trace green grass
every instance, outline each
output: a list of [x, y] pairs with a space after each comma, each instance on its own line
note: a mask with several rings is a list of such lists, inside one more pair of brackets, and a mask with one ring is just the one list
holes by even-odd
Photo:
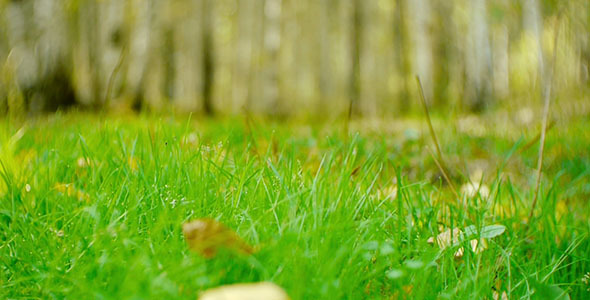
[[[490, 189], [490, 197], [455, 199], [426, 150], [430, 140], [421, 121], [366, 123], [353, 124], [355, 135], [345, 136], [338, 125], [280, 124], [256, 120], [248, 131], [241, 120], [190, 120], [186, 118], [112, 117], [105, 120], [94, 116], [67, 114], [24, 123], [3, 121], [0, 127], [1, 144], [0, 223], [0, 299], [195, 299], [203, 289], [236, 282], [272, 281], [283, 287], [293, 299], [372, 299], [406, 297], [417, 299], [492, 299], [493, 290], [506, 291], [510, 299], [547, 295], [544, 291], [558, 286], [574, 299], [589, 298], [588, 285], [581, 280], [590, 269], [590, 196], [590, 120], [576, 119], [556, 126], [548, 135], [540, 201], [528, 235], [524, 237], [524, 228], [534, 190], [537, 146], [518, 152], [538, 131], [534, 125], [529, 132], [514, 126], [508, 131], [495, 130], [493, 126], [480, 135], [469, 135], [442, 119], [435, 122], [451, 177], [457, 187], [465, 183], [473, 169], [483, 169], [483, 181]], [[202, 217], [213, 217], [235, 230], [245, 240], [260, 250], [249, 257], [225, 251], [208, 260], [189, 250], [181, 231], [183, 222]], [[478, 229], [495, 224], [506, 226], [506, 232], [488, 241], [488, 248], [479, 254], [467, 250], [460, 259], [453, 255], [465, 243], [442, 249], [426, 241], [443, 229], [475, 225]], [[380, 191], [396, 183], [398, 194], [392, 198]], [[86, 156], [89, 165], [78, 167], [78, 159]], [[60, 188], [58, 184], [71, 184], [72, 189]]]

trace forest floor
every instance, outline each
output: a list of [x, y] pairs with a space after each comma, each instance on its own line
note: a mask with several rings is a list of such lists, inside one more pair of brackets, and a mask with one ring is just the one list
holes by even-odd
[[[280, 123], [251, 119], [198, 120], [194, 118], [131, 116], [107, 117], [79, 114], [60, 114], [24, 122], [3, 120], [0, 125], [0, 299], [196, 299], [201, 291], [229, 283], [271, 281], [283, 288], [292, 299], [507, 299], [534, 297], [541, 299], [590, 299], [590, 121], [587, 116], [556, 121], [547, 134], [539, 200], [532, 219], [528, 220], [535, 192], [540, 123], [523, 110], [513, 115], [464, 116], [449, 120], [432, 117], [443, 155], [444, 174], [435, 162], [436, 149], [423, 119], [353, 121], [345, 133], [343, 123], [308, 125], [302, 122]], [[190, 238], [183, 234], [183, 224], [196, 219], [227, 226]], [[198, 242], [209, 243], [209, 252], [199, 249]]]

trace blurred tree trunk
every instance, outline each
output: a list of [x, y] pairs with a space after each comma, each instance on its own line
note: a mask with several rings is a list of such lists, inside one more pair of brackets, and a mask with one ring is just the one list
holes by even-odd
[[323, 115], [326, 111], [326, 103], [330, 97], [331, 88], [330, 65], [330, 54], [332, 51], [332, 43], [330, 31], [332, 23], [331, 21], [333, 14], [330, 13], [331, 9], [337, 4], [332, 1], [315, 1], [319, 16], [317, 24], [319, 32], [316, 35], [316, 45], [318, 46], [319, 52], [316, 56], [315, 63], [318, 91], [319, 89], [319, 96], [316, 100], [316, 113]]
[[545, 81], [545, 75], [544, 66], [545, 62], [543, 54], [542, 41], [542, 34], [543, 28], [541, 12], [537, 0], [523, 0], [523, 23], [525, 34], [528, 34], [533, 40], [533, 45], [535, 48], [534, 54], [537, 60], [537, 72], [538, 80], [542, 85]]
[[249, 101], [251, 85], [252, 57], [254, 34], [254, 16], [253, 8], [256, 6], [244, 1], [238, 1], [237, 15], [236, 42], [236, 47], [234, 53], [235, 59], [233, 68], [232, 93], [232, 102], [236, 113], [242, 110], [250, 111]]
[[8, 56], [10, 49], [8, 42], [8, 23], [4, 15], [7, 5], [7, 1], [0, 1], [0, 41], [5, 41], [0, 44], [0, 115], [4, 115], [8, 109], [7, 105], [8, 91], [9, 87], [14, 80], [10, 78], [12, 74], [9, 74], [8, 63]]
[[557, 22], [564, 32], [560, 37], [555, 89], [570, 89], [590, 84], [589, 4], [587, 0], [555, 1], [525, 0], [452, 0], [311, 1], [268, 0], [254, 1], [214, 0], [89, 0], [52, 0], [0, 1], [0, 61], [3, 79], [0, 96], [6, 105], [10, 93], [12, 106], [31, 111], [51, 110], [79, 103], [90, 108], [102, 108], [108, 98], [160, 110], [165, 98], [178, 108], [212, 114], [224, 111], [235, 114], [245, 105], [254, 112], [278, 115], [299, 111], [356, 115], [387, 114], [389, 109], [410, 110], [415, 89], [414, 74], [420, 75], [427, 99], [437, 105], [444, 105], [452, 99], [460, 99], [466, 109], [482, 110], [496, 98], [516, 97], [537, 100], [542, 86], [548, 84], [548, 60], [553, 52], [551, 40]]
[[150, 35], [151, 13], [153, 4], [151, 0], [141, 1], [136, 1], [128, 0], [124, 23], [124, 47], [127, 52], [120, 78], [124, 79], [123, 92], [123, 97], [129, 103], [123, 103], [122, 106], [128, 106], [136, 111], [142, 110], [144, 106], [146, 71], [149, 67], [148, 56], [151, 50], [144, 46], [150, 41]]
[[363, 20], [362, 18], [363, 14], [362, 9], [362, 0], [353, 0], [352, 17], [351, 48], [351, 69], [349, 77], [349, 104], [348, 117], [349, 119], [360, 114], [360, 106], [359, 108], [361, 85], [361, 67], [360, 62]]
[[498, 0], [495, 4], [496, 13], [491, 15], [492, 19], [490, 23], [492, 40], [493, 83], [494, 95], [497, 99], [507, 99], [510, 93], [510, 73], [509, 58], [510, 42], [509, 31], [510, 21], [506, 13], [509, 8], [509, 0]]
[[247, 84], [248, 86], [246, 98], [247, 101], [245, 105], [248, 111], [260, 113], [264, 112], [269, 108], [264, 105], [264, 90], [265, 78], [264, 74], [261, 74], [264, 66], [265, 50], [264, 44], [265, 22], [265, 1], [255, 1], [253, 2], [248, 2], [252, 7], [249, 16], [251, 19], [251, 46], [251, 58], [249, 68], [249, 75], [247, 79]]
[[275, 115], [284, 113], [281, 106], [279, 80], [279, 52], [281, 44], [281, 26], [282, 0], [266, 0], [264, 7], [265, 24], [264, 25], [264, 38], [265, 60], [263, 70], [264, 76], [263, 87], [263, 96], [264, 106], [270, 114]]
[[175, 95], [175, 86], [176, 82], [175, 61], [175, 55], [176, 51], [174, 34], [176, 33], [174, 29], [173, 24], [166, 24], [162, 31], [162, 45], [160, 54], [163, 60], [163, 90], [165, 98], [170, 102], [174, 99]]
[[581, 83], [587, 85], [585, 86], [590, 87], [590, 37], [587, 33], [590, 32], [590, 1], [586, 1], [582, 4], [582, 8], [578, 12], [580, 15], [580, 25], [579, 32], [586, 33], [586, 35], [582, 34], [582, 36], [579, 40], [580, 54], [580, 77]]
[[466, 106], [473, 111], [481, 111], [488, 105], [492, 98], [491, 53], [488, 34], [486, 0], [473, 0], [469, 3], [471, 12], [470, 23], [467, 29], [466, 70], [467, 79], [465, 93], [464, 97]]
[[201, 55], [202, 63], [201, 61], [202, 73], [201, 77], [202, 79], [202, 92], [203, 110], [205, 114], [211, 116], [214, 114], [212, 95], [214, 68], [214, 52], [212, 38], [212, 27], [211, 16], [212, 18], [211, 0], [202, 0], [201, 17]]
[[432, 25], [431, 23], [432, 17], [430, 0], [411, 0], [410, 4], [412, 20], [412, 32], [414, 61], [413, 72], [420, 77], [427, 103], [431, 106], [433, 98], [433, 75], [432, 69], [433, 65], [432, 52], [432, 42], [430, 34]]
[[94, 109], [99, 109], [102, 105], [102, 94], [104, 84], [101, 75], [102, 68], [101, 59], [104, 52], [102, 48], [103, 43], [100, 40], [100, 32], [99, 15], [101, 12], [101, 4], [97, 1], [87, 1], [84, 6], [85, 10], [83, 14], [81, 14], [81, 21], [83, 25], [86, 25], [86, 29], [82, 36], [86, 41], [90, 69], [91, 101]]
[[0, 61], [0, 81], [4, 81], [6, 91], [0, 91], [6, 93], [7, 107], [11, 112], [26, 113], [36, 113], [44, 111], [54, 111], [61, 107], [68, 107], [76, 104], [76, 96], [71, 77], [72, 69], [70, 61], [72, 40], [68, 14], [62, 10], [57, 0], [48, 0], [43, 2], [21, 1], [14, 1], [0, 5], [2, 16], [6, 25], [5, 39], [0, 40], [1, 48], [5, 48], [8, 53], [5, 60]]
[[433, 39], [433, 55], [434, 57], [432, 65], [433, 71], [433, 104], [440, 107], [445, 106], [448, 102], [448, 91], [451, 79], [450, 69], [449, 65], [454, 61], [452, 50], [454, 42], [453, 40], [452, 23], [451, 17], [452, 13], [452, 3], [448, 1], [434, 1], [432, 19], [434, 20], [433, 24], [434, 28], [439, 28], [439, 32]]
[[396, 6], [395, 6], [394, 29], [394, 38], [396, 53], [396, 59], [399, 75], [402, 81], [399, 96], [399, 107], [402, 112], [407, 112], [410, 107], [410, 98], [408, 77], [410, 73], [410, 61], [408, 51], [408, 41], [405, 16], [407, 11], [406, 10], [405, 0], [395, 0]]
[[[581, 51], [580, 49], [582, 65], [581, 66], [581, 78], [582, 82], [586, 84], [586, 86], [590, 87], [590, 40], [587, 36], [581, 40]], [[585, 22], [586, 32], [590, 32], [590, 3], [587, 2], [586, 5], [588, 13]]]

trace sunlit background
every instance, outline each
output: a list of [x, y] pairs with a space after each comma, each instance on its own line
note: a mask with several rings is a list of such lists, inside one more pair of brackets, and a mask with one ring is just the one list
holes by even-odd
[[397, 116], [420, 108], [415, 74], [421, 77], [427, 102], [436, 109], [479, 112], [495, 108], [540, 107], [546, 85], [552, 86], [552, 97], [557, 99], [555, 106], [573, 113], [588, 113], [588, 99], [590, 51], [590, 2], [586, 0], [489, 0], [348, 0], [170, 0], [19, 0], [0, 0], [0, 112], [33, 114], [76, 106], [87, 110], [146, 111], [174, 110], [217, 115], [239, 114], [245, 111], [274, 116], [343, 116], [352, 107], [352, 115], [367, 117]]

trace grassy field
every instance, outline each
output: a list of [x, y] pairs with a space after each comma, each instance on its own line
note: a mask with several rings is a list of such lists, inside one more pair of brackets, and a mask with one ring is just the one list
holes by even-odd
[[[228, 283], [272, 281], [284, 288], [292, 299], [492, 299], [496, 297], [552, 299], [558, 298], [589, 299], [590, 266], [590, 120], [586, 117], [557, 122], [548, 134], [539, 204], [532, 220], [527, 220], [534, 193], [538, 143], [534, 143], [540, 124], [471, 116], [450, 121], [434, 118], [448, 174], [459, 197], [444, 179], [427, 149], [435, 149], [422, 120], [386, 121], [354, 121], [346, 135], [340, 123], [309, 126], [296, 122], [282, 124], [258, 120], [247, 123], [242, 119], [206, 120], [184, 117], [108, 117], [73, 114], [57, 115], [24, 123], [5, 120], [0, 124], [0, 175], [0, 299], [197, 299], [200, 291]], [[181, 228], [186, 221], [208, 217], [222, 222], [258, 251], [247, 256], [225, 248], [211, 259], [189, 249]]]

